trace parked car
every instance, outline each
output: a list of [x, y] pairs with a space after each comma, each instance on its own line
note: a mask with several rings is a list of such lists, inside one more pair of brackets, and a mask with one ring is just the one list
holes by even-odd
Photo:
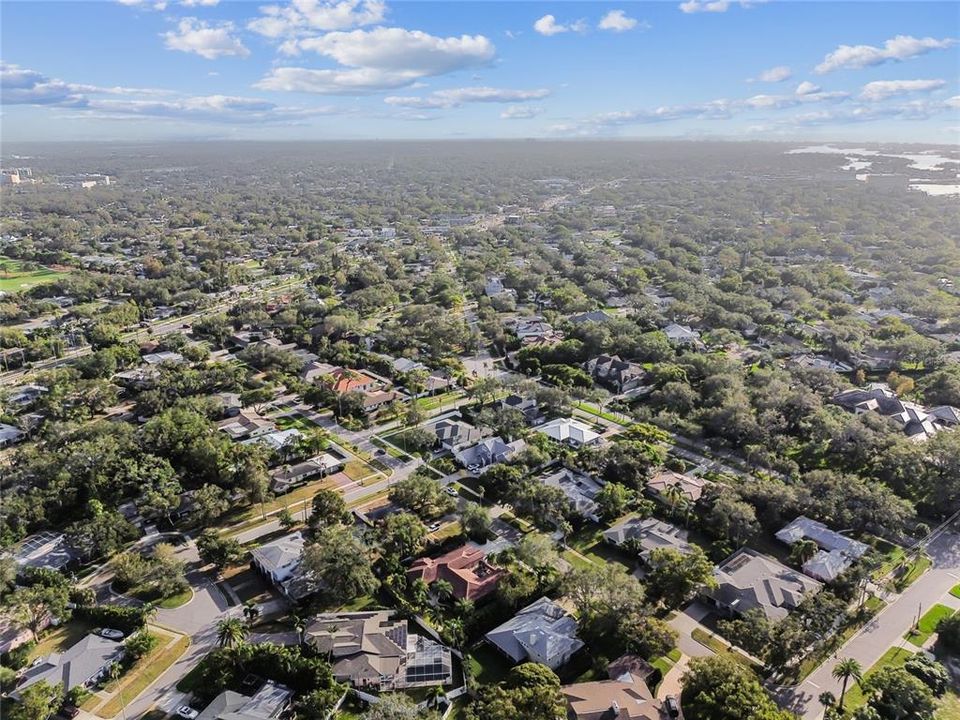
[[444, 491], [449, 495], [454, 497], [458, 495], [459, 494], [455, 487], [450, 486], [446, 486]]
[[199, 713], [198, 711], [188, 706], [182, 706], [177, 709], [176, 714], [177, 716], [186, 720], [193, 720], [198, 717]]
[[435, 522], [431, 524], [429, 524], [427, 529], [431, 532], [435, 532], [439, 530], [441, 526], [441, 522]]
[[480, 466], [476, 464], [471, 464], [467, 466], [467, 470], [472, 473], [476, 473], [480, 470]]
[[678, 718], [680, 715], [680, 710], [678, 701], [676, 697], [671, 695], [666, 698], [666, 705], [668, 713], [672, 718]]
[[125, 636], [123, 632], [119, 630], [110, 628], [103, 628], [95, 630], [96, 634], [108, 639], [117, 640], [122, 640]]

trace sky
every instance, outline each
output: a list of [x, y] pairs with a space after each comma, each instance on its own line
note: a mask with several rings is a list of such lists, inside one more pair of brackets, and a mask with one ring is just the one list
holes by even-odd
[[477, 138], [648, 138], [876, 141], [960, 144], [960, 7], [954, 2], [695, 0], [651, 2], [569, 2], [334, 0], [119, 0], [81, 1], [5, 0], [0, 5], [0, 136], [4, 141], [230, 139], [283, 140]]

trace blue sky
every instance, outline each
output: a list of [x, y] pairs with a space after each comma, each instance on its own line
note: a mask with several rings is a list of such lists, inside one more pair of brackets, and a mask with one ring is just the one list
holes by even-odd
[[960, 12], [949, 2], [741, 2], [737, 0], [695, 0], [664, 2], [392, 2], [388, 0], [265, 0], [102, 0], [98, 2], [5, 1], [2, 5], [2, 132], [4, 140], [147, 140], [193, 138], [280, 139], [514, 137], [643, 137], [757, 139], [826, 139], [960, 143]]

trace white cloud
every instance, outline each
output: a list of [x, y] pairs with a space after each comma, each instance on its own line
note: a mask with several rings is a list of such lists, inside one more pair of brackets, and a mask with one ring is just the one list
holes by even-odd
[[956, 95], [958, 96], [953, 96], [944, 101], [944, 104], [948, 107], [954, 109], [960, 109], [960, 95]]
[[288, 5], [267, 5], [260, 8], [261, 16], [247, 24], [248, 29], [270, 38], [297, 36], [316, 31], [345, 30], [383, 22], [387, 8], [383, 0], [294, 0]]
[[881, 101], [891, 97], [914, 93], [929, 92], [944, 87], [947, 83], [943, 80], [931, 79], [929, 80], [910, 80], [876, 81], [868, 83], [864, 86], [860, 95], [861, 99], [872, 102]]
[[623, 10], [616, 9], [610, 11], [602, 17], [597, 26], [600, 30], [606, 30], [616, 32], [622, 32], [630, 30], [634, 28], [638, 25], [638, 20], [627, 16]]
[[50, 107], [74, 110], [84, 117], [98, 117], [114, 119], [155, 118], [220, 123], [289, 123], [309, 117], [342, 113], [343, 109], [332, 107], [283, 107], [262, 99], [221, 95], [172, 97], [168, 99], [156, 99], [152, 96], [175, 94], [164, 90], [119, 87], [102, 87], [85, 84], [69, 83], [45, 76], [40, 72], [5, 63], [0, 63], [0, 85], [5, 103]]
[[166, 0], [116, 0], [119, 4], [140, 9], [163, 11], [167, 6]]
[[[734, 3], [729, 0], [688, 0], [679, 5], [679, 9], [684, 13], [688, 14], [705, 12], [708, 13], [722, 13], [727, 11]], [[760, 4], [764, 4], [767, 0], [739, 0], [738, 5], [744, 9], [750, 9]]]
[[219, 4], [220, 0], [180, 0], [180, 4], [186, 7], [211, 7], [215, 6]]
[[947, 49], [956, 44], [956, 40], [951, 38], [937, 39], [931, 37], [917, 38], [911, 36], [899, 35], [886, 41], [882, 47], [867, 45], [840, 45], [837, 49], [825, 56], [824, 60], [814, 69], [817, 74], [824, 74], [841, 69], [857, 69], [881, 64], [892, 61], [902, 61], [940, 49]]
[[349, 32], [333, 32], [320, 36], [288, 41], [283, 47], [288, 53], [311, 51], [334, 60], [343, 67], [335, 69], [311, 69], [299, 67], [276, 67], [255, 86], [262, 89], [337, 94], [363, 94], [409, 86], [421, 78], [441, 75], [489, 63], [495, 55], [495, 46], [483, 35], [440, 38], [421, 31], [412, 31], [400, 28], [376, 28], [371, 30], [356, 30]]
[[536, 106], [512, 105], [500, 113], [500, 118], [512, 120], [519, 119], [530, 119], [540, 115], [544, 109]]
[[170, 31], [162, 34], [167, 49], [196, 54], [208, 60], [231, 56], [247, 57], [250, 53], [240, 40], [232, 35], [235, 28], [231, 21], [213, 24], [190, 17], [180, 19], [176, 31]]
[[813, 83], [808, 81], [802, 81], [795, 90], [795, 94], [801, 96], [814, 94], [820, 92], [821, 88]]
[[580, 33], [584, 32], [588, 29], [588, 25], [586, 21], [581, 19], [568, 24], [562, 24], [557, 22], [555, 16], [551, 14], [547, 14], [540, 18], [534, 23], [533, 27], [536, 32], [545, 36], [551, 36], [562, 33], [571, 32], [576, 32]]
[[550, 95], [550, 91], [546, 89], [524, 90], [515, 90], [485, 87], [466, 87], [464, 88], [448, 89], [436, 91], [425, 97], [411, 96], [390, 96], [385, 98], [385, 102], [392, 105], [412, 108], [427, 109], [458, 107], [466, 103], [515, 103], [541, 99]]
[[754, 82], [777, 83], [790, 79], [792, 76], [792, 70], [787, 66], [775, 66], [762, 72], [755, 78], [748, 79], [748, 82]]

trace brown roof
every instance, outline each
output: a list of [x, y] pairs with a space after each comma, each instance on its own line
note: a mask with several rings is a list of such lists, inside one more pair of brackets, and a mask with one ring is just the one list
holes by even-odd
[[620, 679], [582, 683], [562, 687], [567, 707], [567, 715], [570, 720], [662, 720], [665, 716], [661, 702], [655, 699], [644, 681], [637, 677], [627, 674]]
[[428, 584], [441, 579], [452, 583], [454, 598], [475, 600], [493, 591], [501, 578], [506, 574], [504, 570], [495, 567], [486, 562], [484, 551], [465, 545], [437, 558], [421, 558], [415, 561], [407, 571], [410, 580], [421, 579]]

